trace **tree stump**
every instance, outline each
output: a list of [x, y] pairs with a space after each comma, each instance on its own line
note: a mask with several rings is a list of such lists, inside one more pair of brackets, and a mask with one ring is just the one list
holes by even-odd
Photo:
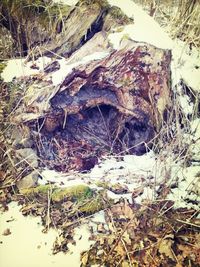
[[[149, 44], [136, 42], [126, 37], [122, 39], [118, 49], [113, 49], [109, 39], [110, 28], [107, 33], [100, 26], [92, 29], [92, 36], [82, 43], [76, 44], [76, 52], [72, 53], [74, 48], [63, 50], [63, 45], [61, 54], [69, 56], [64, 65], [62, 60], [56, 59], [43, 70], [42, 77], [35, 77], [29, 84], [23, 102], [13, 117], [14, 123], [25, 123], [31, 128], [38, 154], [44, 164], [49, 167], [64, 171], [72, 169], [81, 170], [88, 170], [96, 164], [98, 158], [106, 154], [122, 155], [127, 153], [140, 155], [146, 152], [151, 145], [152, 140], [162, 126], [164, 115], [170, 105], [170, 67], [171, 55], [170, 51], [157, 48]], [[95, 18], [87, 20], [89, 24], [94, 23], [106, 7], [99, 8]], [[76, 29], [81, 25], [81, 12], [74, 11], [79, 18], [74, 22]], [[55, 85], [53, 79], [61, 74], [61, 69], [66, 75]], [[87, 1], [81, 1], [77, 6], [86, 8]], [[97, 52], [102, 56], [90, 58], [91, 54]], [[85, 57], [90, 57], [89, 61], [83, 61]], [[69, 29], [70, 27], [73, 20], [69, 19]], [[61, 51], [59, 43], [56, 51]], [[80, 40], [80, 31], [76, 40]], [[110, 21], [110, 17], [103, 21]], [[73, 35], [76, 36], [76, 30]], [[69, 35], [66, 40], [69, 40]]]

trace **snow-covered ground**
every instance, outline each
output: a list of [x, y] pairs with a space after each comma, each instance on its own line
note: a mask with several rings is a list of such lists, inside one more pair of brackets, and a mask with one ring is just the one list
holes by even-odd
[[[85, 250], [88, 250], [93, 241], [87, 241], [90, 235], [88, 226], [84, 224], [79, 228], [76, 229], [74, 239], [78, 244], [77, 246], [69, 244], [70, 251], [67, 254], [61, 253], [54, 255], [52, 253], [53, 244], [57, 237], [59, 237], [59, 232], [55, 229], [50, 229], [47, 234], [42, 232], [43, 229], [40, 218], [28, 216], [26, 217], [21, 214], [20, 209], [21, 207], [14, 202], [9, 204], [9, 211], [0, 214], [0, 266], [3, 267], [41, 267], [45, 266], [52, 267], [76, 267], [80, 266], [80, 253]], [[12, 232], [8, 235], [2, 235], [8, 229]]]
[[193, 46], [192, 51], [187, 44], [180, 40], [176, 40], [173, 42], [172, 57], [172, 86], [174, 86], [181, 80], [179, 79], [183, 79], [186, 84], [191, 87], [194, 91], [199, 92], [200, 92], [200, 51], [199, 51], [194, 47]]
[[172, 41], [155, 20], [144, 12], [141, 7], [140, 7], [131, 0], [122, 1], [114, 0], [107, 1], [113, 6], [117, 6], [129, 17], [134, 19], [134, 23], [130, 25], [125, 26], [122, 32], [111, 33], [110, 38], [113, 43], [115, 49], [117, 49], [121, 39], [123, 36], [127, 36], [133, 40], [140, 42], [145, 42], [153, 45], [159, 48], [167, 49], [171, 49], [173, 45]]
[[[17, 78], [32, 75], [40, 73], [43, 71], [44, 67], [48, 65], [51, 61], [51, 59], [47, 57], [41, 57], [39, 58], [33, 62], [33, 61], [26, 62], [26, 59], [24, 58], [12, 59], [7, 61], [7, 65], [5, 69], [3, 71], [1, 75], [2, 79], [6, 82], [10, 82], [15, 78]], [[30, 67], [34, 64], [33, 63], [39, 68], [35, 69], [34, 69]]]
[[198, 210], [199, 210], [200, 196], [200, 167], [198, 166], [192, 166], [185, 168], [181, 168], [178, 170], [177, 177], [179, 178], [177, 182], [178, 183], [176, 188], [172, 188], [170, 193], [167, 197], [167, 199], [174, 201], [174, 208], [194, 208]]
[[[58, 186], [65, 187], [82, 184], [88, 185], [93, 189], [99, 190], [102, 187], [97, 186], [98, 182], [104, 182], [113, 185], [119, 184], [123, 187], [129, 190], [127, 193], [119, 194], [114, 193], [110, 190], [107, 190], [108, 196], [113, 199], [127, 198], [131, 204], [132, 202], [132, 193], [139, 188], [143, 188], [143, 192], [133, 200], [140, 204], [145, 200], [152, 201], [156, 198], [160, 184], [165, 184], [170, 187], [173, 183], [173, 187], [167, 197], [167, 199], [174, 202], [174, 207], [178, 208], [182, 207], [198, 209], [198, 204], [200, 201], [200, 178], [199, 174], [200, 170], [199, 166], [184, 167], [179, 163], [173, 163], [173, 158], [169, 158], [167, 162], [163, 162], [159, 157], [158, 159], [152, 150], [142, 156], [128, 155], [123, 157], [122, 160], [118, 160], [114, 157], [104, 159], [89, 172], [85, 175], [76, 173], [71, 175], [57, 172], [53, 170], [45, 170], [41, 172], [42, 178], [39, 182], [41, 184], [45, 184], [52, 182]], [[171, 173], [171, 179], [165, 182], [165, 176], [168, 168]]]
[[[135, 200], [140, 204], [143, 199], [153, 200], [155, 196], [154, 191], [156, 189], [151, 187], [151, 182], [149, 185], [149, 177], [155, 177], [157, 169], [156, 164], [156, 158], [152, 150], [150, 152], [142, 156], [128, 155], [123, 157], [122, 160], [118, 160], [114, 157], [105, 158], [101, 160], [101, 162], [92, 169], [90, 173], [84, 174], [72, 173], [71, 175], [69, 174], [59, 173], [53, 170], [45, 170], [41, 172], [42, 179], [38, 181], [41, 184], [46, 184], [50, 182], [54, 183], [58, 186], [65, 187], [82, 184], [88, 185], [93, 189], [98, 190], [103, 189], [99, 186], [97, 186], [98, 182], [103, 182], [107, 183], [112, 186], [113, 185], [119, 184], [123, 187], [128, 189], [128, 192], [125, 194], [114, 194], [111, 190], [107, 190], [108, 196], [113, 199], [119, 199], [122, 197], [127, 198], [131, 204], [132, 200], [132, 191], [140, 186], [145, 184], [144, 193]], [[161, 181], [157, 180], [157, 187]]]
[[[79, 257], [81, 250], [86, 250], [89, 246], [89, 233], [85, 225], [77, 231], [75, 238], [78, 246], [70, 248], [73, 253], [52, 255], [51, 250], [53, 242], [58, 234], [57, 230], [50, 230], [47, 235], [42, 233], [42, 227], [38, 218], [26, 217], [22, 216], [19, 209], [14, 202], [9, 205], [9, 211], [1, 214], [0, 221], [0, 266], [5, 267], [22, 267], [28, 266], [32, 267], [49, 266], [60, 267], [65, 266], [76, 267], [80, 266]], [[130, 0], [109, 0], [109, 4], [118, 6], [130, 17], [134, 17], [134, 24], [126, 26], [122, 31], [117, 29], [113, 30], [109, 37], [110, 41], [115, 49], [119, 48], [120, 41], [127, 36], [136, 41], [149, 43], [160, 48], [172, 50], [172, 88], [178, 92], [180, 105], [187, 115], [193, 113], [193, 105], [187, 95], [184, 94], [178, 86], [181, 79], [196, 92], [200, 92], [200, 55], [194, 48], [191, 52], [186, 45], [180, 41], [172, 41], [160, 26], [139, 7]], [[112, 183], [120, 183], [127, 186], [131, 192], [145, 183], [144, 193], [135, 200], [139, 203], [145, 199], [153, 200], [155, 196], [155, 191], [163, 180], [161, 174], [165, 164], [158, 160], [152, 151], [142, 156], [133, 156], [127, 155], [120, 161], [113, 157], [104, 159], [96, 166], [91, 170], [90, 174], [81, 176], [78, 174], [71, 176], [48, 170], [43, 171], [40, 183], [44, 184], [48, 181], [56, 182], [59, 185], [65, 186], [79, 184], [86, 184], [90, 183], [90, 186], [98, 190], [94, 182], [100, 180]], [[168, 162], [172, 168], [172, 180], [177, 182], [177, 186], [172, 189], [167, 198], [171, 200], [175, 201], [175, 207], [198, 207], [198, 196], [199, 191], [197, 179], [199, 179], [197, 174], [200, 170], [199, 166], [191, 166], [187, 168], [183, 168], [176, 164], [172, 160]], [[15, 59], [8, 61], [7, 67], [3, 70], [2, 77], [5, 82], [10, 82], [15, 77], [25, 76], [42, 73], [45, 66], [50, 62], [49, 58], [43, 57], [34, 62], [39, 68], [38, 70], [30, 68], [31, 62], [26, 63], [24, 59]], [[82, 64], [107, 55], [102, 53], [90, 55], [74, 65], [69, 63], [64, 59], [60, 60], [61, 69], [54, 73], [51, 79], [55, 85], [59, 84], [67, 74], [78, 64]], [[197, 118], [196, 122], [191, 122], [192, 131], [196, 130], [196, 139], [200, 138], [200, 122]], [[11, 235], [6, 236], [1, 235], [8, 227], [11, 231]], [[113, 198], [118, 198], [122, 196], [109, 191], [109, 196]], [[74, 5], [77, 1], [63, 0], [62, 2], [70, 5]], [[131, 194], [122, 195], [131, 201]], [[189, 198], [191, 200], [189, 205], [185, 200]], [[99, 220], [103, 219], [101, 214]], [[83, 237], [79, 240], [80, 234]], [[57, 0], [53, 2], [61, 2]]]

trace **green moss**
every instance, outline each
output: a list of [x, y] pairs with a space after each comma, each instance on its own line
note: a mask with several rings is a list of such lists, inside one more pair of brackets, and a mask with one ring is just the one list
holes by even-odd
[[107, 195], [106, 195], [104, 190], [94, 193], [89, 187], [85, 185], [81, 185], [73, 186], [65, 188], [60, 188], [50, 185], [41, 185], [34, 188], [20, 190], [20, 193], [24, 195], [29, 199], [39, 201], [40, 197], [41, 197], [47, 200], [50, 191], [51, 194], [51, 200], [53, 204], [59, 207], [62, 201], [67, 200], [73, 201], [74, 205], [73, 204], [73, 209], [69, 212], [67, 216], [70, 217], [74, 216], [77, 212], [81, 214], [93, 214], [110, 206], [113, 202], [113, 200], [108, 199]]
[[62, 201], [63, 199], [67, 198], [71, 199], [80, 200], [86, 198], [90, 198], [92, 195], [93, 194], [91, 189], [87, 186], [83, 185], [79, 185], [77, 186], [73, 186], [69, 187], [62, 189], [64, 188], [58, 188], [53, 191], [52, 196], [52, 200], [56, 202]]
[[103, 202], [101, 197], [100, 196], [96, 198], [93, 198], [86, 203], [80, 207], [79, 206], [79, 211], [83, 213], [89, 214], [93, 214], [105, 208], [105, 206], [104, 202]]
[[4, 62], [0, 62], [0, 75], [2, 73], [4, 69], [7, 65], [7, 63], [3, 61]]
[[123, 23], [121, 24], [127, 24], [133, 22], [133, 19], [129, 18], [119, 7], [113, 6], [109, 9], [109, 14], [115, 19], [119, 20]]
[[6, 85], [8, 86], [9, 98], [7, 100], [7, 104], [5, 108], [6, 113], [8, 114], [12, 111], [16, 104], [22, 96], [23, 95], [23, 91], [20, 84], [16, 84], [16, 83], [11, 82]]
[[109, 189], [110, 186], [108, 182], [98, 181], [95, 183], [98, 187], [101, 187], [105, 189]]
[[111, 190], [111, 191], [119, 189], [119, 185], [120, 186], [117, 182], [117, 184], [112, 184], [107, 182], [99, 181], [95, 183], [96, 185], [105, 189]]
[[28, 197], [35, 197], [36, 195], [40, 195], [47, 196], [49, 191], [53, 189], [52, 185], [39, 185], [39, 186], [32, 188], [22, 189], [21, 188], [20, 193]]
[[86, 203], [80, 203], [79, 208], [78, 206], [78, 211], [84, 214], [93, 214], [97, 212], [106, 208], [107, 208], [115, 202], [113, 200], [108, 198], [107, 193], [106, 195], [105, 190], [102, 190], [100, 191], [94, 195], [93, 196], [92, 198], [86, 201], [84, 202]]
[[93, 194], [92, 190], [87, 186], [83, 185], [72, 186], [70, 187], [64, 188], [60, 188], [50, 185], [41, 185], [34, 188], [32, 188], [20, 190], [20, 194], [21, 193], [30, 198], [37, 197], [38, 195], [44, 197], [48, 198], [48, 192], [51, 192], [52, 190], [51, 196], [51, 200], [54, 202], [59, 202], [67, 198], [68, 199], [80, 201], [81, 199], [90, 198]]

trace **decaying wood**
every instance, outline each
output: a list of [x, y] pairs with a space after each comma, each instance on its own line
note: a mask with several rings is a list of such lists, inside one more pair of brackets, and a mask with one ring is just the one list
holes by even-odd
[[[27, 123], [32, 130], [39, 155], [48, 166], [64, 170], [71, 168], [80, 169], [88, 169], [92, 161], [95, 165], [96, 158], [106, 153], [131, 153], [140, 154], [145, 153], [153, 138], [162, 125], [164, 114], [170, 104], [170, 64], [171, 56], [170, 51], [160, 49], [148, 44], [136, 42], [127, 38], [123, 39], [118, 49], [113, 49], [108, 37], [108, 33], [98, 27], [96, 35], [94, 29], [92, 37], [67, 59], [66, 64], [70, 65], [95, 52], [104, 52], [104, 57], [100, 59], [96, 58], [85, 64], [79, 64], [67, 74], [60, 84], [54, 86], [51, 81], [51, 75], [59, 71], [60, 65], [58, 60], [53, 61], [50, 65], [45, 68], [42, 78], [36, 78], [28, 87], [23, 103], [13, 118], [14, 123]], [[79, 36], [83, 35], [83, 27], [80, 33], [77, 29], [76, 18], [81, 16], [78, 9], [71, 13], [75, 15], [73, 22], [75, 28], [71, 28], [72, 19], [69, 20], [70, 29], [67, 39], [80, 40]], [[94, 12], [98, 18], [103, 11], [95, 3], [93, 12], [88, 21], [88, 25], [95, 21]], [[69, 50], [58, 44], [57, 50], [69, 56]], [[77, 7], [82, 7], [82, 2], [86, 12], [86, 1], [81, 1]], [[110, 21], [110, 16], [104, 21]], [[75, 47], [79, 47], [77, 42]], [[70, 51], [74, 51], [71, 46]]]

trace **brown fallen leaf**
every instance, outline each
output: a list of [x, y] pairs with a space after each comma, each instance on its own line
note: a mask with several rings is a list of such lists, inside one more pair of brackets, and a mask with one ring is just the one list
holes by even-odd
[[130, 267], [130, 265], [127, 261], [123, 261], [121, 266], [124, 267]]
[[200, 263], [200, 248], [198, 246], [194, 247], [189, 246], [189, 245], [180, 244], [179, 243], [178, 248], [182, 253], [182, 255], [183, 259], [188, 258], [193, 260], [193, 261], [198, 263], [199, 265]]
[[6, 173], [4, 171], [0, 171], [0, 180], [1, 182], [5, 180], [6, 177]]
[[158, 249], [160, 253], [165, 255], [171, 259], [174, 260], [174, 257], [172, 251], [172, 245], [174, 241], [170, 239], [162, 239], [160, 242], [159, 247]]
[[125, 201], [124, 210], [124, 214], [127, 219], [133, 219], [135, 216], [133, 209], [131, 208], [128, 202], [129, 201]]
[[83, 266], [86, 266], [88, 261], [89, 256], [88, 252], [84, 252], [82, 255], [81, 260]]
[[1, 203], [6, 202], [7, 198], [7, 195], [5, 191], [4, 190], [0, 190], [0, 201]]
[[125, 241], [127, 245], [131, 245], [131, 241], [130, 236], [127, 231], [125, 231], [122, 237], [124, 241]]
[[109, 190], [116, 194], [125, 194], [129, 192], [129, 190], [127, 186], [126, 185], [122, 185], [119, 183], [115, 184], [109, 186]]
[[140, 187], [135, 188], [133, 192], [132, 193], [132, 198], [134, 202], [134, 198], [135, 198], [142, 194], [144, 190], [144, 186], [140, 186]]
[[8, 228], [6, 229], [5, 229], [3, 233], [2, 234], [2, 235], [7, 236], [11, 234], [11, 232], [9, 228]]
[[106, 230], [103, 223], [99, 223], [101, 224], [98, 224], [97, 228], [97, 232], [100, 233], [106, 233]]
[[115, 234], [111, 234], [113, 235], [109, 235], [108, 239], [107, 237], [107, 242], [110, 247], [114, 242], [116, 238]]
[[115, 248], [114, 250], [118, 253], [117, 254], [121, 256], [122, 257], [126, 255], [126, 252], [122, 244], [119, 242]]

